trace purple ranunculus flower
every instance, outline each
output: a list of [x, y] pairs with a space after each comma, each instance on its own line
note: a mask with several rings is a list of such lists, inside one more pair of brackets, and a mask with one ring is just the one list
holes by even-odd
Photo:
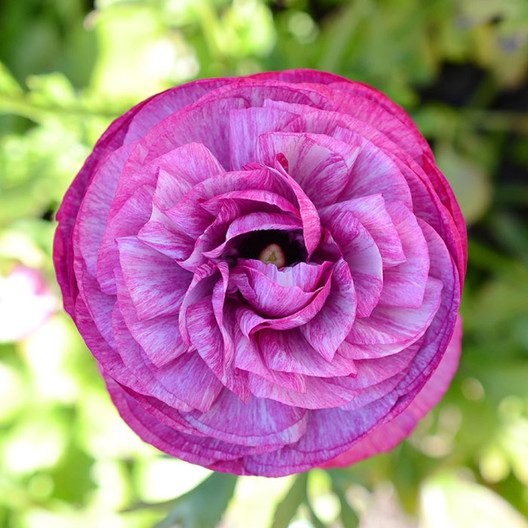
[[302, 69], [237, 78], [205, 79], [174, 88], [144, 101], [115, 121], [100, 139], [66, 195], [58, 215], [59, 222], [55, 242], [55, 264], [66, 307], [100, 366], [111, 396], [125, 421], [146, 441], [171, 455], [217, 470], [241, 474], [280, 476], [319, 466], [345, 465], [388, 449], [403, 439], [444, 393], [457, 366], [460, 349], [460, 329], [457, 316], [466, 262], [465, 224], [448, 182], [437, 168], [428, 145], [404, 111], [373, 88], [330, 74]]

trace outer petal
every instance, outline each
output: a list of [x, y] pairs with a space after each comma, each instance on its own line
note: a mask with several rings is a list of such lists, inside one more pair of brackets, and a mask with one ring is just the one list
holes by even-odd
[[217, 87], [234, 81], [230, 79], [205, 79], [174, 88], [145, 100], [137, 105], [113, 122], [97, 142], [91, 154], [76, 177], [66, 194], [57, 215], [58, 225], [54, 240], [54, 264], [63, 295], [65, 308], [74, 318], [74, 305], [78, 290], [73, 275], [73, 252], [72, 233], [80, 206], [89, 185], [100, 164], [109, 154], [118, 149], [123, 145], [131, 143], [139, 139], [156, 123], [183, 106], [195, 101], [204, 94]]
[[421, 305], [424, 298], [430, 266], [428, 246], [424, 236], [415, 216], [406, 206], [400, 203], [392, 203], [388, 207], [392, 219], [397, 229], [405, 254], [405, 262], [393, 267], [384, 270], [384, 280], [383, 289], [380, 300], [380, 304], [407, 307], [417, 307]]
[[447, 350], [434, 373], [408, 407], [400, 414], [388, 422], [381, 424], [355, 443], [348, 451], [325, 463], [321, 467], [328, 467], [345, 466], [359, 461], [372, 455], [391, 450], [410, 434], [417, 424], [440, 400], [446, 391], [457, 369], [461, 350], [462, 324], [459, 316], [455, 330]]
[[[286, 406], [274, 401], [252, 397], [245, 404], [228, 391], [223, 391], [212, 408], [204, 414], [195, 412], [184, 415], [184, 419], [198, 431], [203, 434], [223, 441], [241, 445], [256, 446], [260, 445], [277, 447], [298, 441], [306, 430], [308, 419], [308, 413], [304, 410]], [[228, 415], [230, 420], [225, 420]]]
[[147, 186], [139, 188], [130, 199], [125, 202], [122, 207], [113, 211], [111, 208], [109, 219], [99, 250], [97, 264], [97, 278], [103, 291], [108, 294], [115, 295], [116, 291], [115, 282], [114, 269], [119, 266], [119, 254], [116, 240], [122, 237], [126, 237], [136, 235], [140, 229], [147, 221], [151, 213], [153, 187]]

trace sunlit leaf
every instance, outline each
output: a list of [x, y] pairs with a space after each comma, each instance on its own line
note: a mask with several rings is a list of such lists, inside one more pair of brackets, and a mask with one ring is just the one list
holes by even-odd
[[220, 473], [214, 473], [195, 488], [174, 500], [163, 503], [143, 505], [139, 505], [133, 509], [156, 508], [170, 509], [168, 514], [155, 528], [171, 528], [175, 527], [190, 528], [207, 528], [216, 526], [222, 517], [234, 492], [237, 477], [232, 475]]
[[272, 524], [272, 528], [287, 528], [297, 512], [301, 504], [303, 504], [306, 500], [306, 488], [308, 476], [308, 473], [302, 473], [296, 477], [293, 484], [284, 497], [278, 504], [275, 511]]
[[23, 92], [20, 86], [3, 63], [0, 62], [0, 94], [18, 95]]

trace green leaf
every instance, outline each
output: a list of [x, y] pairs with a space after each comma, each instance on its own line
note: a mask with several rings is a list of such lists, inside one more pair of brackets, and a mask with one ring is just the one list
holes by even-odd
[[340, 504], [340, 516], [343, 526], [347, 528], [356, 528], [359, 524], [359, 517], [351, 507], [345, 495], [347, 482], [342, 473], [338, 472], [334, 471], [328, 471], [332, 484], [332, 488], [338, 499]]
[[302, 503], [306, 502], [306, 490], [308, 475], [308, 473], [302, 473], [296, 477], [294, 482], [284, 498], [279, 503], [276, 508], [273, 519], [272, 528], [287, 528]]
[[22, 89], [4, 64], [0, 62], [0, 93], [12, 95], [18, 95], [22, 93]]
[[85, 504], [95, 487], [95, 483], [91, 474], [94, 462], [93, 458], [72, 442], [67, 448], [63, 456], [59, 462], [50, 473], [54, 483], [53, 496], [63, 501], [78, 505]]
[[187, 493], [170, 502], [171, 508], [167, 517], [157, 524], [155, 528], [172, 528], [177, 526], [187, 528], [210, 528], [216, 526], [222, 517], [234, 493], [237, 477], [232, 475], [221, 473], [214, 473], [195, 488]]
[[477, 220], [485, 213], [491, 202], [492, 189], [487, 176], [482, 167], [470, 158], [462, 155], [447, 144], [442, 144], [435, 152], [435, 156], [438, 164], [451, 184], [458, 200], [467, 223], [469, 224], [473, 223]]

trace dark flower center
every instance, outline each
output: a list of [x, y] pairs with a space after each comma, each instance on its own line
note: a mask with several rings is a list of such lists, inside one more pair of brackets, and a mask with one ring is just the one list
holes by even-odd
[[291, 266], [296, 263], [306, 261], [307, 255], [301, 231], [262, 230], [261, 231], [255, 231], [249, 234], [239, 238], [237, 245], [237, 256], [240, 258], [261, 260], [262, 262], [275, 264], [279, 268], [286, 266]]

